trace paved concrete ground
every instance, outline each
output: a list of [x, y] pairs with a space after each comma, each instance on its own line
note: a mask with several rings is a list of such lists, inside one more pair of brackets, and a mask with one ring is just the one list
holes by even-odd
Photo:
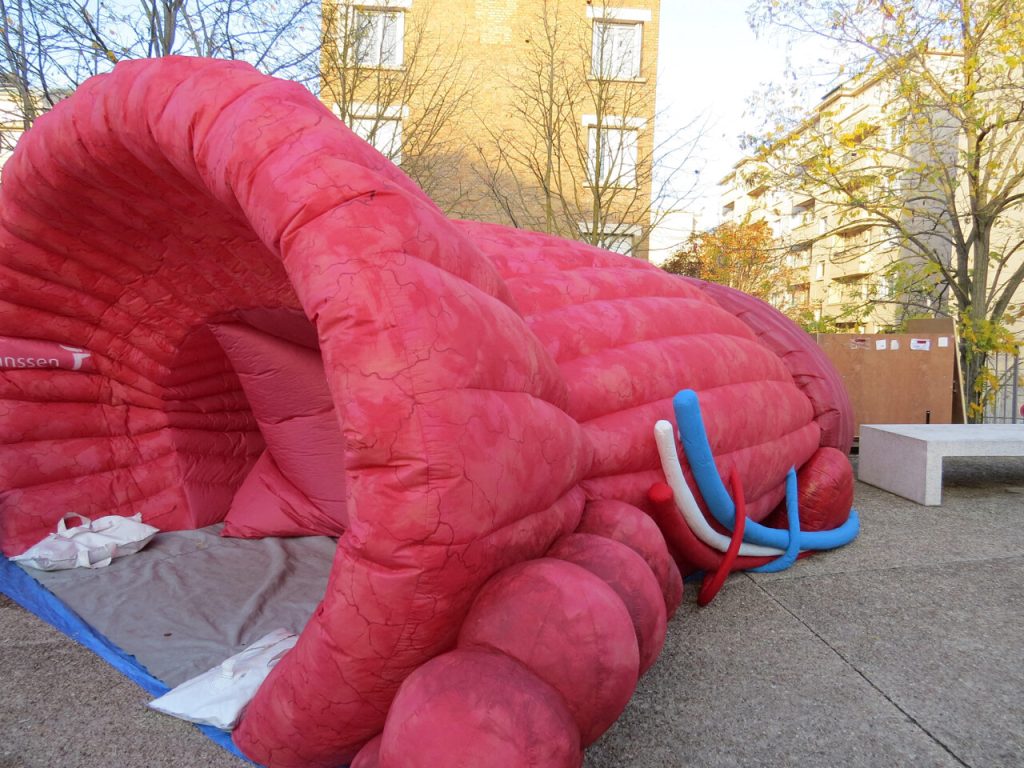
[[[857, 485], [857, 504], [863, 519], [863, 535], [849, 548], [803, 561], [784, 574], [732, 576], [714, 603], [703, 610], [694, 605], [694, 587], [670, 626], [665, 650], [617, 724], [587, 754], [586, 768], [647, 768], [757, 766], [1024, 766], [1024, 462], [1018, 459], [948, 460], [943, 507], [925, 508], [865, 485]], [[145, 710], [146, 694], [94, 657], [9, 602], [0, 600], [0, 768], [144, 768], [202, 766], [225, 768], [243, 765], [184, 724]]]

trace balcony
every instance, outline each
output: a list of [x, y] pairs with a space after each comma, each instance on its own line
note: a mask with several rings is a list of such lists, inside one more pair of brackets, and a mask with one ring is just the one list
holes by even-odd
[[791, 240], [795, 243], [808, 243], [814, 240], [820, 236], [819, 228], [817, 224], [817, 220], [812, 212], [801, 214], [799, 218], [793, 217], [791, 232], [792, 236]]
[[860, 236], [874, 226], [874, 223], [861, 218], [850, 221], [840, 223], [836, 228], [835, 234], [840, 237], [847, 238], [851, 238]]
[[762, 181], [753, 181], [747, 192], [747, 195], [752, 198], [761, 198], [768, 189], [767, 183]]
[[833, 259], [831, 276], [834, 281], [843, 282], [862, 278], [875, 272], [875, 259], [869, 255], [865, 255], [855, 258], [844, 259], [840, 254]]

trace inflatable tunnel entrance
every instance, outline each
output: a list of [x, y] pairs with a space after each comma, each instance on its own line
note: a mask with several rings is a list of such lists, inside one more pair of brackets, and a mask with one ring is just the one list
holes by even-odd
[[[451, 221], [398, 169], [354, 135], [304, 88], [260, 75], [245, 64], [174, 58], [118, 64], [40, 119], [5, 167], [0, 196], [0, 545], [9, 557], [43, 538], [65, 513], [136, 515], [166, 531], [223, 523], [236, 536], [338, 536], [328, 589], [297, 642], [261, 686], [233, 737], [250, 758], [274, 767], [342, 766], [365, 747], [383, 767], [444, 764], [430, 733], [453, 728], [451, 743], [494, 753], [481, 712], [508, 724], [501, 748], [521, 756], [514, 765], [578, 766], [582, 749], [614, 721], [662, 645], [666, 619], [679, 602], [679, 572], [646, 509], [648, 488], [663, 479], [652, 431], [655, 420], [672, 417], [672, 395], [686, 387], [699, 393], [711, 448], [720, 472], [741, 479], [751, 520], [765, 520], [784, 503], [787, 471], [814, 463], [822, 483], [839, 487], [813, 510], [817, 526], [834, 528], [849, 515], [850, 466], [821, 460], [822, 452], [848, 447], [848, 404], [834, 373], [812, 343], [769, 309], [590, 246], [492, 225]], [[541, 761], [532, 740], [551, 745]]]

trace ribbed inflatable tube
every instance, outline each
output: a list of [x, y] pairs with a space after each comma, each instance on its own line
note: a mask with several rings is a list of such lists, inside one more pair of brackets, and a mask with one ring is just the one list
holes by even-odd
[[[239, 535], [260, 535], [266, 520], [295, 532], [341, 533], [327, 592], [298, 641], [259, 690], [233, 738], [253, 760], [277, 768], [342, 765], [384, 730], [359, 760], [403, 766], [402, 749], [424, 764], [443, 764], [460, 745], [433, 744], [429, 723], [461, 722], [469, 754], [499, 748], [531, 765], [573, 765], [581, 748], [613, 719], [640, 671], [639, 631], [648, 665], [660, 642], [662, 612], [649, 607], [651, 595], [678, 602], [678, 572], [647, 529], [620, 529], [595, 516], [587, 532], [623, 539], [618, 590], [578, 564], [543, 557], [553, 544], [576, 530], [587, 503], [621, 504], [626, 517], [650, 508], [646, 490], [662, 478], [651, 427], [672, 415], [671, 397], [683, 387], [699, 392], [712, 451], [722, 473], [735, 471], [743, 483], [750, 520], [763, 520], [784, 500], [786, 470], [804, 465], [822, 445], [821, 414], [776, 349], [708, 289], [615, 254], [543, 235], [448, 219], [401, 172], [353, 134], [302, 87], [260, 75], [244, 64], [174, 58], [121, 63], [40, 118], [4, 169], [0, 202], [0, 545], [11, 556], [42, 538], [66, 512], [135, 515], [164, 529], [196, 528], [232, 517]], [[499, 650], [452, 649], [483, 585], [533, 560], [553, 573], [532, 582], [613, 621], [636, 658], [603, 700], [587, 686], [612, 660], [600, 638], [584, 639], [596, 666], [566, 698], [556, 690], [573, 682], [546, 676], [568, 643], [520, 662]], [[262, 390], [257, 364], [280, 365], [273, 381], [287, 381], [286, 359], [309, 360], [308, 350], [319, 352], [329, 401], [316, 404]], [[514, 728], [500, 745], [473, 730], [489, 710], [504, 722], [546, 729], [548, 751], [534, 749]], [[267, 425], [308, 423], [322, 436], [332, 417], [341, 437], [316, 443]], [[482, 687], [476, 705], [460, 694], [460, 680], [499, 680], [511, 688], [496, 700]], [[487, 638], [511, 632], [501, 646], [519, 654], [515, 633], [488, 612]], [[247, 495], [269, 518], [231, 507], [243, 483]], [[515, 579], [495, 583], [503, 606], [518, 601]], [[309, 477], [290, 451], [312, 451], [317, 475]], [[848, 467], [828, 462], [820, 470], [842, 487]], [[831, 517], [846, 515], [839, 493], [822, 497]], [[790, 327], [787, 344], [803, 351], [813, 344]], [[387, 714], [407, 677], [399, 711]], [[619, 595], [638, 595], [632, 615]]]

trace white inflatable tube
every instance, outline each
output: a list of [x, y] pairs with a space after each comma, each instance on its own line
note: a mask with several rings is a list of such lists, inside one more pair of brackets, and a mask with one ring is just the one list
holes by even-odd
[[[701, 511], [686, 481], [680, 465], [677, 451], [674, 427], [667, 420], [659, 420], [654, 427], [655, 436], [662, 467], [667, 483], [672, 488], [675, 504], [680, 510], [686, 522], [699, 540], [720, 552], [726, 552], [730, 544], [730, 539], [712, 528]], [[744, 543], [739, 548], [739, 556], [762, 557], [775, 557], [785, 554], [782, 549]]]

